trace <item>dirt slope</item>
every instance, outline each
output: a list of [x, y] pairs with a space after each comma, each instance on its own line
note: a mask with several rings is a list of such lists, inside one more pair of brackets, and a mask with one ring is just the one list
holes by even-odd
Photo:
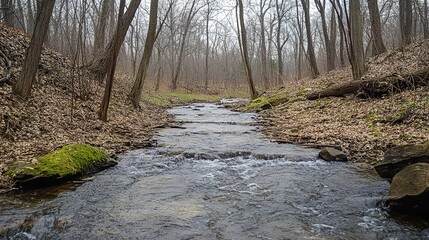
[[94, 83], [83, 73], [78, 77], [77, 72], [72, 71], [71, 62], [54, 51], [48, 49], [44, 49], [36, 83], [33, 90], [31, 98], [24, 102], [13, 95], [11, 84], [19, 77], [20, 65], [30, 38], [20, 32], [0, 25], [0, 48], [5, 57], [0, 57], [0, 79], [8, 75], [7, 64], [8, 59], [12, 64], [10, 71], [10, 80], [0, 83], [0, 189], [10, 187], [10, 180], [6, 178], [3, 173], [7, 164], [11, 164], [18, 161], [27, 162], [36, 162], [37, 158], [66, 144], [75, 143], [86, 143], [106, 149], [111, 154], [134, 148], [150, 145], [150, 138], [156, 129], [166, 124], [170, 118], [164, 110], [155, 106], [143, 104], [141, 110], [137, 111], [132, 109], [126, 93], [116, 82], [109, 110], [109, 123], [103, 123], [97, 119], [97, 113], [101, 100], [102, 86]]
[[[429, 140], [429, 87], [423, 87], [379, 99], [362, 99], [351, 96], [344, 98], [329, 98], [312, 101], [305, 100], [305, 95], [309, 92], [352, 79], [351, 68], [345, 68], [322, 75], [316, 79], [305, 79], [295, 82], [287, 82], [283, 93], [275, 92], [266, 93], [269, 96], [282, 94], [286, 92], [290, 99], [287, 103], [275, 107], [262, 113], [264, 124], [264, 131], [272, 138], [281, 142], [299, 143], [317, 147], [327, 145], [332, 145], [350, 152], [350, 156], [353, 161], [360, 162], [375, 163], [381, 161], [385, 150], [391, 146], [424, 142]], [[404, 74], [413, 72], [429, 66], [429, 40], [416, 42], [402, 49], [390, 51], [375, 58], [369, 59], [366, 65], [368, 70], [364, 78], [379, 77], [395, 73]], [[396, 122], [401, 116], [406, 117], [400, 121]]]

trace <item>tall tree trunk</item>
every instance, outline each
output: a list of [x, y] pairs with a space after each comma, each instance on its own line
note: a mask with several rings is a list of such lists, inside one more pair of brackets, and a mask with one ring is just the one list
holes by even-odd
[[13, 88], [13, 92], [25, 100], [30, 96], [32, 87], [39, 65], [43, 43], [48, 31], [49, 24], [55, 2], [55, 0], [46, 0], [42, 2], [43, 6], [39, 8], [37, 15], [35, 29], [29, 47], [27, 48], [23, 65], [20, 76]]
[[98, 21], [94, 38], [94, 45], [93, 54], [95, 58], [103, 49], [104, 49], [106, 40], [106, 35], [107, 23], [109, 18], [110, 0], [103, 0], [102, 5], [101, 13], [98, 17]]
[[[117, 59], [122, 42], [119, 34], [115, 34], [112, 43], [112, 59], [110, 62], [110, 68], [108, 74], [106, 78], [106, 82], [104, 94], [102, 102], [100, 107], [99, 114], [99, 119], [105, 122], [107, 121], [107, 114], [111, 96], [111, 92], [113, 87], [113, 83], [114, 77], [117, 61]], [[122, 20], [124, 12], [125, 6], [125, 0], [121, 0], [119, 7], [117, 27], [117, 32], [119, 32], [123, 27], [124, 22]]]
[[131, 99], [134, 107], [139, 109], [139, 105], [141, 97], [144, 81], [145, 80], [151, 57], [155, 41], [156, 35], [158, 16], [158, 0], [151, 0], [149, 26], [147, 34], [146, 39], [143, 55], [133, 87], [130, 94]]
[[27, 32], [28, 34], [32, 34], [34, 29], [34, 24], [35, 20], [34, 19], [33, 6], [31, 0], [27, 0]]
[[382, 32], [380, 18], [380, 14], [377, 0], [367, 0], [371, 24], [372, 42], [372, 56], [375, 56], [385, 52], [386, 50], [382, 37]]
[[313, 41], [311, 31], [311, 22], [309, 8], [309, 0], [301, 0], [302, 8], [303, 6], [304, 16], [304, 20], [306, 29], [307, 41], [307, 52], [311, 69], [313, 79], [314, 78], [321, 74], [320, 73], [318, 68], [315, 54], [314, 49]]
[[177, 85], [181, 70], [182, 66], [184, 51], [190, 27], [192, 20], [196, 14], [196, 11], [194, 11], [195, 6], [197, 2], [196, 0], [193, 0], [192, 3], [191, 7], [187, 16], [180, 44], [179, 55], [177, 60], [177, 64], [174, 72], [174, 76], [172, 80], [172, 90], [176, 90], [177, 89]]
[[[318, 10], [320, 14], [321, 19], [322, 29], [324, 40], [326, 53], [327, 71], [330, 71], [335, 69], [335, 54], [336, 56], [335, 46], [336, 45], [332, 46], [330, 35], [328, 31], [328, 27], [327, 24], [325, 11], [326, 7], [326, 0], [320, 1], [322, 0], [316, 0], [314, 1]], [[335, 23], [335, 18], [331, 18], [331, 24]], [[336, 31], [335, 27], [333, 31]], [[331, 26], [331, 30], [332, 32], [332, 28]]]
[[159, 45], [157, 48], [157, 65], [156, 80], [155, 91], [159, 91], [161, 78], [162, 71], [161, 56], [161, 48]]
[[210, 2], [211, 1], [207, 0], [207, 8], [206, 23], [205, 27], [206, 33], [205, 59], [204, 78], [204, 83], [205, 91], [209, 90], [208, 89], [209, 71], [209, 51], [210, 53], [209, 44], [209, 26], [211, 10], [210, 6]]
[[[269, 87], [268, 75], [267, 66], [267, 52], [265, 32], [265, 15], [268, 10], [269, 10], [269, 5], [265, 10], [264, 8], [268, 1], [264, 0], [260, 0], [260, 9], [258, 19], [259, 17], [259, 22], [261, 29], [261, 38], [260, 36], [261, 45], [260, 43], [261, 49], [260, 47], [261, 66], [262, 74], [261, 74], [263, 85], [264, 83], [264, 88], [266, 91]], [[269, 1], [268, 6], [270, 3]]]
[[413, 23], [412, 19], [413, 19], [412, 5], [412, 1], [410, 0], [399, 0], [400, 23], [401, 36], [402, 44], [403, 46], [411, 43], [412, 35], [412, 29]]
[[332, 7], [331, 12], [330, 32], [330, 47], [331, 51], [332, 51], [330, 55], [331, 63], [332, 64], [334, 69], [335, 69], [335, 65], [337, 53], [336, 49], [337, 45], [337, 24], [334, 7]]
[[88, 68], [97, 75], [98, 80], [101, 82], [105, 77], [108, 72], [115, 55], [115, 51], [119, 52], [120, 48], [116, 49], [115, 44], [116, 38], [119, 42], [120, 46], [121, 46], [124, 40], [129, 27], [140, 4], [141, 0], [131, 0], [131, 1], [125, 13], [122, 18], [118, 19], [117, 25], [121, 25], [121, 28], [117, 28], [113, 36], [108, 45], [104, 50], [105, 51], [95, 59], [93, 61]]
[[26, 31], [24, 12], [23, 6], [21, 0], [16, 0], [16, 11], [17, 9], [16, 18], [16, 26], [23, 31]]
[[429, 38], [429, 27], [428, 10], [428, 1], [426, 0], [424, 0], [423, 13], [423, 25], [424, 37], [425, 39]]
[[1, 6], [4, 22], [5, 25], [11, 27], [15, 27], [15, 23], [14, 18], [15, 20], [14, 13], [14, 8], [13, 1], [11, 0], [1, 0]]
[[360, 0], [354, 0], [349, 2], [350, 27], [349, 31], [351, 43], [351, 61], [353, 76], [356, 80], [360, 79], [365, 71], [364, 61], [363, 38], [362, 18], [361, 11], [361, 7]]
[[[281, 85], [283, 81], [284, 70], [283, 55], [283, 48], [284, 44], [282, 44], [280, 33], [281, 35], [281, 31], [282, 23], [278, 18], [277, 29], [276, 41], [277, 55], [278, 66], [277, 81], [277, 85]], [[280, 16], [278, 13], [278, 17]], [[276, 0], [277, 2], [279, 1], [277, 0]]]
[[242, 54], [244, 62], [249, 86], [251, 100], [257, 98], [258, 94], [256, 90], [253, 82], [252, 71], [250, 64], [248, 53], [247, 40], [247, 38], [245, 26], [244, 13], [242, 0], [237, 0], [238, 3], [239, 15], [240, 35], [242, 50]]

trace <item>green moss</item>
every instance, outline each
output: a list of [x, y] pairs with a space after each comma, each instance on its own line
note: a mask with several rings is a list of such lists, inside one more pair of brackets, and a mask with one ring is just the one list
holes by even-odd
[[46, 178], [50, 177], [61, 178], [65, 178], [83, 174], [91, 172], [107, 164], [108, 154], [103, 150], [84, 144], [73, 144], [71, 145], [67, 145], [60, 149], [46, 155], [38, 159], [38, 163], [31, 165], [21, 166], [16, 169], [8, 171], [8, 174], [10, 174], [16, 179]]
[[260, 97], [253, 100], [247, 108], [247, 110], [255, 110], [268, 109], [281, 104], [285, 103], [289, 101], [289, 99], [286, 93], [281, 93], [268, 98], [262, 97]]
[[297, 90], [296, 95], [299, 96], [305, 95], [311, 90], [307, 88], [304, 89], [301, 89]]

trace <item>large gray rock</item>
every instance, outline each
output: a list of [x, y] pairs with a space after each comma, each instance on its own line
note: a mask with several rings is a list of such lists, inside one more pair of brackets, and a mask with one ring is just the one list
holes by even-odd
[[429, 163], [418, 163], [406, 167], [394, 176], [391, 185], [387, 201], [390, 203], [388, 204], [394, 203], [413, 206], [422, 202], [425, 209], [429, 199]]
[[385, 154], [384, 161], [381, 163], [374, 166], [375, 169], [380, 176], [381, 177], [387, 179], [391, 181], [393, 177], [405, 167], [415, 163], [424, 162], [429, 163], [429, 142], [422, 144], [399, 146], [388, 149]]
[[319, 152], [319, 157], [327, 161], [347, 161], [347, 156], [345, 153], [334, 148], [328, 147], [326, 147]]

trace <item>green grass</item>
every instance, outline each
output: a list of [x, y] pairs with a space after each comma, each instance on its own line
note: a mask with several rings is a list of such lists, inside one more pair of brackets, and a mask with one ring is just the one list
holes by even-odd
[[19, 167], [17, 169], [8, 171], [7, 174], [11, 175], [15, 178], [20, 179], [20, 178], [25, 179], [41, 177], [51, 177], [66, 178], [91, 172], [105, 164], [108, 158], [108, 154], [103, 150], [84, 144], [73, 144], [71, 145], [67, 145], [60, 149], [46, 155], [38, 159], [38, 163]]
[[216, 102], [220, 100], [226, 96], [218, 95], [210, 95], [198, 93], [171, 92], [165, 92], [160, 92], [149, 95], [143, 96], [143, 101], [156, 105], [164, 107], [170, 107], [168, 106], [178, 105], [197, 102]]

